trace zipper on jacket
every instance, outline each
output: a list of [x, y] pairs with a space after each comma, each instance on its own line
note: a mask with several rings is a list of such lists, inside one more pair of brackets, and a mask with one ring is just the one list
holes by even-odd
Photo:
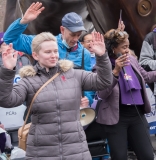
[[57, 109], [58, 121], [59, 132], [58, 133], [59, 137], [58, 135], [59, 139], [59, 148], [61, 160], [63, 159], [62, 154], [62, 138], [61, 129], [61, 125], [60, 112], [60, 106], [58, 98], [57, 98], [58, 97], [58, 93], [55, 85], [55, 81], [54, 83], [54, 86], [56, 91], [55, 94], [56, 92], [56, 97], [57, 99], [56, 100]]
[[70, 52], [68, 51], [67, 50], [65, 59], [69, 59], [69, 57], [68, 57]]

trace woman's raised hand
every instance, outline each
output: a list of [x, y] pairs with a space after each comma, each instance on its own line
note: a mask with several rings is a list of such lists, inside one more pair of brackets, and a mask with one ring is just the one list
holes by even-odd
[[125, 26], [122, 20], [119, 19], [118, 26], [118, 28], [117, 29], [121, 31], [124, 31], [125, 27]]
[[22, 24], [26, 24], [36, 19], [41, 12], [45, 9], [42, 5], [42, 3], [38, 2], [34, 3], [31, 4], [31, 5], [26, 11], [23, 17], [20, 22]]
[[8, 69], [13, 70], [16, 65], [17, 61], [18, 52], [17, 51], [13, 52], [12, 44], [9, 44], [9, 45], [8, 49], [2, 52], [2, 59], [4, 67]]
[[93, 32], [92, 35], [92, 41], [90, 45], [91, 49], [91, 52], [95, 53], [96, 55], [101, 56], [104, 54], [105, 54], [106, 49], [105, 46], [104, 39], [103, 35], [98, 32]]

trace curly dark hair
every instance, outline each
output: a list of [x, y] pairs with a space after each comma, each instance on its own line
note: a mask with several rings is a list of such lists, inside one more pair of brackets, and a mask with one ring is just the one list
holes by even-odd
[[79, 39], [80, 42], [84, 42], [85, 37], [90, 34], [91, 34], [91, 32], [87, 32], [83, 34], [82, 34], [80, 38]]
[[127, 32], [118, 30], [119, 29], [112, 29], [110, 30], [104, 35], [106, 48], [108, 52], [108, 55], [111, 56], [113, 55], [113, 48], [116, 48], [120, 43], [124, 42], [125, 39], [129, 38], [129, 36]]

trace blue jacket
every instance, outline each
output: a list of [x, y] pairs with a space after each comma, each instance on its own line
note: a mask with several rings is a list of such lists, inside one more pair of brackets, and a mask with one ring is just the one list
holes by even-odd
[[96, 59], [95, 54], [91, 54], [91, 67], [93, 70], [93, 66], [94, 67], [96, 63]]
[[[14, 49], [28, 54], [31, 55], [32, 53], [31, 49], [31, 45], [32, 41], [35, 36], [36, 35], [30, 35], [22, 34], [26, 29], [28, 25], [29, 24], [20, 24], [20, 20], [22, 20], [19, 18], [10, 25], [6, 31], [3, 38], [5, 43], [10, 44], [8, 43], [13, 43], [13, 45]], [[57, 35], [59, 36], [56, 36], [58, 44], [59, 56], [60, 59], [66, 59], [70, 60], [74, 62], [74, 65], [81, 67], [83, 47], [79, 41], [78, 42], [78, 47], [75, 51], [67, 52], [67, 50], [65, 46], [63, 45], [61, 37], [61, 34]], [[91, 71], [91, 63], [90, 52], [86, 49], [84, 47], [84, 69], [87, 71]], [[91, 92], [85, 92], [85, 96], [87, 96], [91, 105], [92, 101], [93, 103], [92, 96], [90, 93]]]

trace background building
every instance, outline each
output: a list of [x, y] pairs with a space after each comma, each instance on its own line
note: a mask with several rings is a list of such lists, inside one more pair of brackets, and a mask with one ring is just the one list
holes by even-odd
[[3, 30], [3, 23], [4, 19], [5, 11], [6, 0], [0, 0], [0, 32], [4, 31]]

